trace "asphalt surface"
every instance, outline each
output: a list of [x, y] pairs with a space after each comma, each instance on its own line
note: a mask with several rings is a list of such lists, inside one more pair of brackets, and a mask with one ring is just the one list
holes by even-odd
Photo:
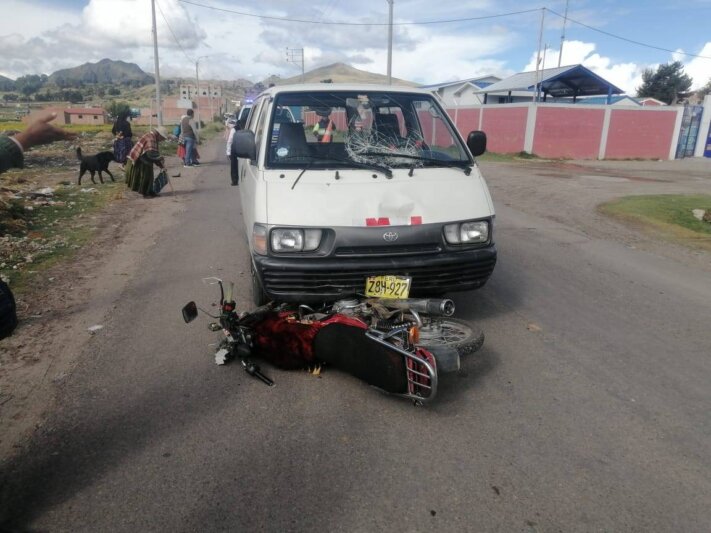
[[239, 305], [249, 307], [249, 262], [239, 209], [238, 189], [229, 186], [228, 167], [215, 149], [215, 161], [200, 168], [186, 208], [150, 249], [116, 310], [62, 388], [59, 409], [48, 419], [31, 444], [3, 468], [2, 518], [7, 529], [44, 531], [708, 531], [711, 520], [711, 326], [711, 285], [708, 274], [616, 242], [592, 238], [560, 223], [525, 214], [496, 197], [499, 263], [489, 284], [478, 292], [455, 295], [459, 318], [476, 321], [488, 335], [483, 349], [463, 361], [461, 374], [444, 377], [436, 404], [422, 408], [385, 395], [332, 370], [320, 376], [265, 368], [277, 385], [270, 389], [235, 366], [214, 366], [208, 344], [216, 339], [203, 318], [185, 326], [179, 310], [191, 298], [206, 307], [217, 299], [217, 288], [204, 285], [200, 278], [213, 275], [235, 279]]

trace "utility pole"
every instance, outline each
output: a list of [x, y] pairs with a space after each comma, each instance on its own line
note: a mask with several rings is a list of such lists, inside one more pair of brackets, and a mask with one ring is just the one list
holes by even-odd
[[542, 10], [540, 31], [539, 32], [538, 48], [536, 64], [536, 82], [534, 94], [534, 102], [538, 102], [539, 98], [540, 82], [541, 52], [544, 24], [546, 7], [543, 7]]
[[199, 75], [198, 68], [200, 58], [198, 58], [195, 63], [196, 73], [196, 95], [195, 99], [196, 105], [196, 113], [197, 127], [199, 131], [201, 126], [200, 117], [199, 94]]
[[561, 36], [561, 41], [559, 53], [558, 63], [558, 67], [560, 67], [562, 58], [565, 38], [565, 32], [567, 20], [568, 10], [569, 4], [569, 0], [566, 0], [566, 4], [565, 7], [563, 24]]
[[163, 126], [162, 105], [160, 87], [159, 59], [158, 52], [157, 30], [156, 23], [155, 0], [151, 0], [152, 16], [152, 29], [154, 49], [155, 80], [156, 92], [157, 114], [157, 126]]
[[387, 0], [389, 7], [388, 41], [387, 71], [388, 83], [390, 85], [392, 85], [392, 53], [393, 31], [393, 8], [394, 0]]
[[301, 79], [302, 85], [305, 81], [305, 73], [304, 66], [305, 68], [304, 57], [304, 48], [290, 48], [286, 47], [286, 61], [292, 63], [296, 63], [301, 62], [301, 72], [302, 70]]

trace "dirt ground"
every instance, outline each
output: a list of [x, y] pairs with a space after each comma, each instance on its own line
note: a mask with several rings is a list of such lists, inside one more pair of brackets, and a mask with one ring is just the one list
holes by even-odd
[[[5, 457], [41, 424], [44, 413], [51, 411], [55, 395], [71, 372], [80, 353], [91, 352], [91, 326], [100, 326], [115, 306], [128, 280], [138, 275], [141, 255], [153, 245], [160, 230], [175, 222], [193, 185], [196, 170], [180, 168], [182, 176], [172, 178], [175, 194], [168, 192], [155, 199], [146, 199], [128, 191], [96, 217], [93, 224], [98, 228], [92, 241], [81, 249], [72, 262], [57, 265], [45, 272], [19, 301], [20, 326], [12, 336], [0, 342], [0, 457]], [[709, 253], [660, 242], [637, 228], [626, 227], [597, 213], [596, 206], [615, 197], [633, 194], [708, 193], [711, 189], [711, 161], [702, 159], [665, 162], [482, 162], [481, 166], [497, 206], [505, 206], [565, 223], [570, 229], [593, 237], [620, 241], [631, 247], [642, 248], [711, 271]], [[51, 177], [56, 181], [75, 175], [76, 169], [67, 168]], [[168, 166], [179, 169], [177, 158], [168, 158]]]
[[[88, 328], [101, 325], [114, 306], [128, 280], [140, 274], [137, 270], [142, 253], [154, 244], [157, 233], [172, 222], [186, 200], [183, 192], [192, 189], [191, 174], [196, 174], [196, 169], [184, 169], [177, 157], [166, 157], [170, 175], [182, 174], [171, 179], [175, 194], [167, 187], [159, 198], [147, 199], [128, 190], [122, 193], [101, 212], [92, 217], [92, 226], [96, 228], [91, 241], [79, 250], [72, 260], [57, 264], [38, 274], [17, 298], [20, 324], [12, 336], [0, 341], [0, 428], [0, 457], [5, 457], [40, 425], [44, 414], [52, 409], [53, 398], [72, 369], [78, 357], [91, 342], [92, 334]], [[65, 180], [76, 181], [78, 163], [70, 163], [64, 155], [43, 155], [41, 159], [30, 156], [27, 161], [31, 167], [21, 175], [29, 177], [17, 185], [33, 188], [56, 185]], [[124, 179], [119, 165], [112, 163], [110, 167], [118, 182]], [[91, 146], [84, 153], [93, 153], [96, 147]], [[42, 167], [48, 157], [49, 167]], [[88, 186], [101, 187], [88, 181]]]
[[680, 194], [711, 194], [711, 159], [691, 158], [682, 160], [666, 161], [533, 161], [510, 163], [482, 162], [480, 166], [489, 186], [496, 207], [509, 206], [526, 213], [563, 223], [571, 230], [595, 238], [620, 242], [631, 248], [641, 249], [711, 271], [711, 254], [703, 250], [686, 247], [663, 240], [644, 227], [624, 225], [598, 212], [596, 206], [619, 197], [631, 195]]

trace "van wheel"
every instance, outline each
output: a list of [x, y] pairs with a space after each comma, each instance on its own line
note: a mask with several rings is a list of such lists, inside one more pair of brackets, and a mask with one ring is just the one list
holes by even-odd
[[254, 306], [260, 307], [264, 305], [270, 301], [256, 272], [255, 268], [253, 264], [251, 264], [252, 297]]
[[449, 318], [445, 319], [434, 319], [423, 325], [420, 329], [420, 339], [418, 345], [426, 348], [438, 345], [444, 345], [456, 349], [460, 356], [467, 355], [475, 352], [481, 348], [484, 342], [484, 334], [480, 329], [464, 321]]

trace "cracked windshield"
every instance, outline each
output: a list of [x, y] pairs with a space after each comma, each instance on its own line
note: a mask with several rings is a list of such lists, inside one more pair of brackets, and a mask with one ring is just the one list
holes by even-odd
[[418, 94], [399, 94], [395, 92], [359, 92], [302, 92], [277, 96], [275, 110], [271, 123], [271, 132], [268, 156], [268, 166], [274, 168], [296, 167], [308, 161], [310, 168], [328, 168], [361, 164], [378, 165], [391, 168], [437, 166], [465, 166], [470, 164], [469, 157], [442, 114], [440, 107], [429, 96]]

